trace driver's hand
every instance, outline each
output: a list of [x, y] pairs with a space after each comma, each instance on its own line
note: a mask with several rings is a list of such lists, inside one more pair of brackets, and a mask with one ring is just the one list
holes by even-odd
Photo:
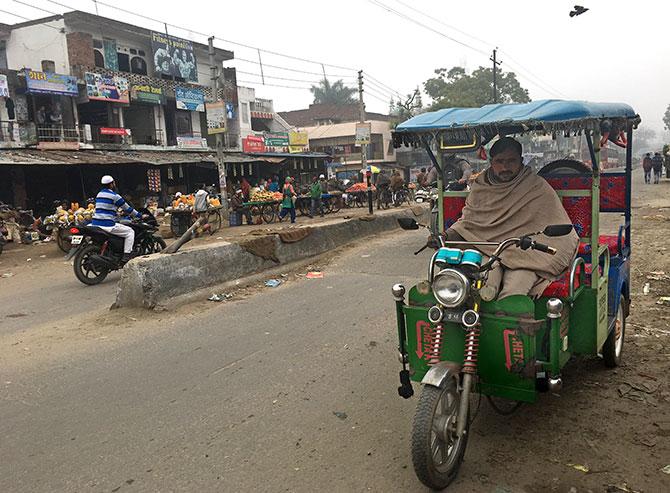
[[462, 178], [459, 180], [458, 181], [459, 184], [463, 184], [466, 183], [466, 179]]
[[142, 220], [145, 220], [149, 218], [150, 216], [147, 214], [142, 214], [141, 217]]

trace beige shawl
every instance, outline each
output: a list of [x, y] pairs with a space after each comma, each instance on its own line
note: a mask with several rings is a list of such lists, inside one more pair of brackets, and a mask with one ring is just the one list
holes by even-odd
[[[486, 173], [481, 173], [473, 183], [461, 217], [451, 228], [468, 241], [501, 241], [508, 238], [541, 231], [548, 225], [571, 223], [557, 194], [545, 180], [537, 175], [528, 167], [524, 167], [517, 177], [508, 183], [490, 184], [486, 178]], [[543, 235], [533, 237], [538, 241], [549, 245], [557, 249], [557, 253], [553, 256], [546, 253], [530, 250], [523, 251], [512, 246], [502, 254], [502, 265], [509, 269], [523, 269], [535, 271], [543, 279], [554, 279], [568, 269], [576, 255], [579, 239], [574, 229], [569, 235], [550, 238]], [[481, 252], [491, 254], [494, 248], [480, 247]]]

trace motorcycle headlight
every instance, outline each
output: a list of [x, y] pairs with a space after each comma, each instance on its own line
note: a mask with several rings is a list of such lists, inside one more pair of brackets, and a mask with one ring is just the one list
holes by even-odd
[[453, 269], [444, 269], [437, 274], [434, 278], [432, 284], [433, 293], [436, 299], [444, 306], [448, 308], [455, 308], [462, 304], [468, 296], [470, 286], [468, 278], [460, 272]]

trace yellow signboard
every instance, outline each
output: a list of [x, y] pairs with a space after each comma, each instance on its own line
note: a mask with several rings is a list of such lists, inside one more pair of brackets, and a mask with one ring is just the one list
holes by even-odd
[[309, 145], [309, 141], [307, 132], [289, 131], [288, 136], [289, 134], [289, 146], [300, 146], [305, 147]]

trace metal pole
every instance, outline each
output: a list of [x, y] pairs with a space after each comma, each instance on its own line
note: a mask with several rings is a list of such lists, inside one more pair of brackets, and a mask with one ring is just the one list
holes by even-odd
[[[215, 133], [216, 145], [216, 162], [218, 171], [220, 188], [221, 192], [223, 210], [226, 211], [228, 206], [227, 187], [226, 165], [224, 161], [223, 148], [223, 133]], [[208, 39], [209, 45], [209, 49], [208, 49], [211, 79], [214, 92], [214, 100], [218, 102], [219, 100], [219, 85], [218, 68], [215, 61], [214, 36], [213, 36]]]
[[497, 61], [497, 48], [493, 50], [493, 54], [490, 59], [493, 63], [493, 103], [496, 104], [498, 103], [497, 84], [497, 67], [503, 62]]
[[[368, 210], [369, 214], [373, 214], [373, 205], [371, 185], [371, 172], [368, 174], [367, 165], [367, 144], [361, 144], [361, 163], [366, 174], [367, 195], [368, 201]], [[363, 99], [363, 71], [359, 69], [358, 76], [359, 102], [360, 122], [365, 124], [366, 116], [365, 107]]]

